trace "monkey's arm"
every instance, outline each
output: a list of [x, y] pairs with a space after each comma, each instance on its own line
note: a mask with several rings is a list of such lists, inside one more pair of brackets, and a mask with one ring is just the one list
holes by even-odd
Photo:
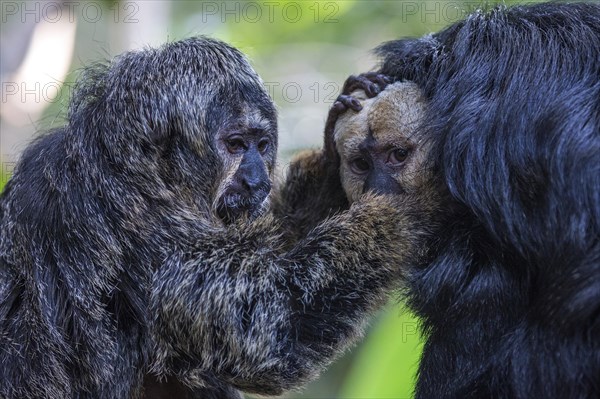
[[[370, 197], [368, 201], [355, 204], [348, 210], [320, 224], [292, 249], [286, 252], [280, 251], [282, 241], [277, 235], [278, 228], [269, 217], [207, 237], [192, 253], [177, 253], [155, 275], [152, 296], [155, 335], [158, 351], [156, 371], [174, 373], [191, 383], [213, 379], [225, 381], [245, 391], [266, 394], [276, 394], [299, 385], [318, 374], [319, 370], [360, 336], [369, 313], [382, 303], [402, 269], [420, 257], [426, 229], [426, 218], [414, 212], [420, 207], [408, 199], [401, 207], [410, 211], [403, 212], [382, 197]], [[184, 374], [193, 368], [194, 375]]]
[[339, 166], [336, 161], [332, 162], [323, 150], [307, 150], [300, 153], [293, 158], [288, 168], [285, 180], [274, 194], [272, 206], [274, 215], [280, 220], [288, 242], [294, 243], [303, 237], [321, 221], [343, 210], [348, 209], [349, 205], [339, 177]]

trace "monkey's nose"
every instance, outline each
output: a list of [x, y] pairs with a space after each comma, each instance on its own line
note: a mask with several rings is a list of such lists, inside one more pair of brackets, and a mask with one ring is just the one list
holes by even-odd
[[256, 178], [252, 177], [245, 177], [242, 181], [242, 182], [244, 189], [250, 192], [253, 192], [257, 190], [260, 184], [260, 179]]
[[363, 187], [363, 193], [370, 192], [377, 194], [403, 194], [404, 192], [403, 188], [395, 178], [390, 174], [383, 171], [376, 170], [371, 172], [367, 178]]
[[261, 176], [246, 176], [242, 181], [243, 186], [249, 193], [254, 194], [260, 191], [270, 191], [270, 185], [269, 181]]

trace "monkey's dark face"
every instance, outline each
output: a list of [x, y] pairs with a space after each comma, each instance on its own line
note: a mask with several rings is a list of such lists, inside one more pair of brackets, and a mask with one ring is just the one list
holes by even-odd
[[215, 205], [218, 217], [226, 223], [230, 223], [241, 217], [253, 218], [261, 214], [268, 206], [268, 201], [271, 188], [271, 178], [276, 158], [277, 144], [277, 136], [269, 119], [262, 117], [258, 111], [251, 111], [233, 121], [227, 122], [219, 131], [216, 137], [216, 147], [224, 168], [224, 175], [217, 193]]
[[422, 171], [428, 148], [425, 140], [419, 136], [417, 129], [423, 115], [425, 106], [418, 88], [414, 83], [397, 83], [389, 86], [375, 98], [365, 100], [364, 93], [354, 93], [356, 98], [362, 100], [363, 109], [358, 114], [348, 110], [336, 123], [335, 134], [336, 146], [341, 158], [341, 178], [343, 187], [350, 202], [356, 201], [363, 193], [370, 191], [385, 194], [401, 194], [413, 191], [421, 185], [426, 174]]

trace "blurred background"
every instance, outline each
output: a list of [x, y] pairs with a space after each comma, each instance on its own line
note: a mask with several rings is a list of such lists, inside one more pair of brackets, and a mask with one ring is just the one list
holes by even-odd
[[[382, 42], [406, 36], [418, 36], [439, 30], [485, 4], [480, 1], [311, 1], [113, 1], [4, 1], [0, 2], [1, 11], [0, 32], [0, 162], [0, 189], [10, 174], [20, 153], [35, 135], [64, 122], [71, 87], [83, 67], [97, 61], [106, 60], [122, 52], [160, 44], [194, 35], [206, 35], [227, 41], [248, 55], [254, 67], [262, 77], [279, 110], [280, 134], [280, 166], [283, 171], [291, 154], [301, 149], [321, 146], [323, 124], [329, 107], [337, 96], [347, 75], [373, 70], [377, 62], [370, 51]], [[300, 392], [286, 395], [285, 398], [411, 398], [422, 341], [418, 331], [418, 321], [396, 300], [374, 319], [363, 343], [338, 360], [316, 381]]]

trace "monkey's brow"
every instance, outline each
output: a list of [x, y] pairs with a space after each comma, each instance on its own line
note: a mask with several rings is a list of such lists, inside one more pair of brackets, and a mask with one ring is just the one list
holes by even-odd
[[266, 118], [253, 116], [254, 117], [251, 117], [248, 123], [248, 129], [253, 130], [260, 130], [265, 132], [269, 132], [272, 130], [272, 126], [271, 122], [267, 119]]
[[262, 116], [262, 115], [251, 114], [249, 115], [239, 115], [228, 120], [224, 124], [224, 128], [230, 130], [259, 130], [268, 131], [272, 130], [272, 125], [269, 119]]
[[248, 126], [247, 132], [248, 134], [257, 136], [261, 136], [267, 134], [268, 134], [268, 129], [266, 129], [261, 126], [257, 126], [251, 127], [253, 126], [249, 127]]
[[270, 129], [270, 125], [266, 122], [259, 119], [252, 118], [252, 120], [242, 117], [234, 118], [228, 120], [223, 123], [220, 130], [227, 132], [238, 132], [240, 133], [248, 131], [259, 131], [261, 130], [266, 131]]

